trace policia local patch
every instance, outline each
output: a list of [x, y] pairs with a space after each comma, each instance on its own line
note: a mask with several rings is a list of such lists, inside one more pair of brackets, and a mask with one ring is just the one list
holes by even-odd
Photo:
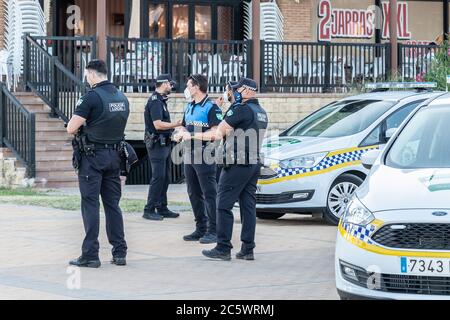
[[124, 102], [120, 102], [116, 103], [110, 103], [109, 106], [109, 111], [112, 112], [124, 112], [126, 108]]

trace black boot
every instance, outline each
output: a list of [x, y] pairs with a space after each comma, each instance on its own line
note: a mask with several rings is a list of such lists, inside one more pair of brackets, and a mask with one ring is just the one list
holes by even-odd
[[81, 256], [82, 257], [80, 257], [69, 262], [69, 264], [75, 266], [79, 267], [94, 268], [99, 268], [101, 265], [101, 263], [99, 259], [94, 260], [90, 260], [86, 259]]
[[164, 217], [154, 211], [144, 211], [144, 213], [143, 218], [149, 220], [157, 221], [161, 221], [165, 218]]
[[172, 211], [167, 208], [164, 209], [158, 210], [157, 209], [157, 214], [158, 214], [164, 217], [165, 218], [177, 218], [181, 215]]
[[212, 259], [214, 259], [226, 261], [230, 261], [231, 259], [231, 254], [229, 253], [224, 252], [220, 251], [215, 248], [211, 250], [203, 250], [202, 253], [205, 257]]

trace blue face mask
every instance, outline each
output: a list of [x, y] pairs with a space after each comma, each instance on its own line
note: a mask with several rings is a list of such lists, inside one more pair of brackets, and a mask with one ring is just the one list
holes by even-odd
[[242, 101], [242, 94], [236, 91], [233, 91], [233, 95], [235, 100], [235, 103], [241, 103]]

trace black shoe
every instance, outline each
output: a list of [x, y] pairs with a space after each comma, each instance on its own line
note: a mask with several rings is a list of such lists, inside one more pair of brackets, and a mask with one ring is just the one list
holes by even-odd
[[183, 239], [186, 241], [198, 241], [206, 234], [197, 230], [192, 233], [192, 234], [184, 236]]
[[119, 266], [126, 266], [127, 262], [126, 264], [126, 258], [119, 258], [113, 257], [112, 261], [111, 259], [111, 264], [113, 264]]
[[215, 248], [211, 250], [203, 250], [202, 253], [205, 257], [212, 259], [214, 259], [226, 261], [230, 261], [231, 259], [231, 254], [229, 253], [225, 253], [220, 251]]
[[240, 260], [244, 260], [251, 261], [255, 260], [254, 257], [254, 256], [253, 252], [248, 253], [244, 253], [241, 251], [236, 254], [236, 258]]
[[144, 219], [156, 221], [161, 221], [165, 218], [159, 214], [155, 212], [145, 212], [143, 216]]
[[181, 215], [179, 214], [174, 212], [168, 209], [164, 209], [160, 211], [158, 209], [157, 213], [165, 218], [177, 218]]
[[102, 265], [101, 264], [100, 260], [88, 260], [82, 257], [80, 257], [76, 259], [69, 262], [69, 264], [75, 266], [79, 267], [94, 268], [98, 268]]
[[217, 243], [217, 235], [215, 234], [210, 233], [206, 233], [203, 237], [199, 239], [199, 242], [202, 244], [208, 244]]

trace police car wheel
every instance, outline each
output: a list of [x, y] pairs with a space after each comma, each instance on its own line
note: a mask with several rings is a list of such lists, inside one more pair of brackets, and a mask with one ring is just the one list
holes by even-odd
[[334, 225], [338, 225], [340, 219], [344, 213], [346, 208], [352, 197], [357, 188], [364, 182], [360, 177], [350, 174], [344, 174], [335, 180], [330, 189], [328, 194], [327, 201], [327, 206], [324, 212], [324, 217], [326, 221], [330, 224]]
[[256, 215], [259, 219], [266, 220], [275, 220], [280, 218], [285, 215], [284, 213], [280, 213], [266, 212], [257, 212]]

